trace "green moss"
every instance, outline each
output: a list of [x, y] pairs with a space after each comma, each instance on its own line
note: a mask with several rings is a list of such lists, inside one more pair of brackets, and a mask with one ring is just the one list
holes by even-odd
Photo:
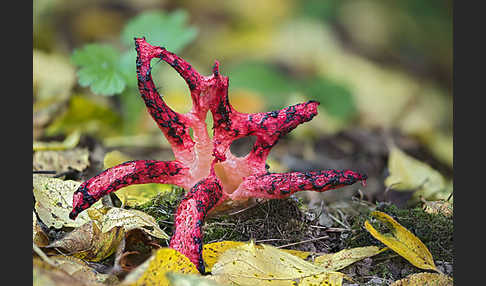
[[[449, 262], [453, 262], [453, 221], [451, 217], [447, 217], [441, 214], [430, 214], [425, 212], [421, 207], [417, 207], [409, 209], [402, 209], [390, 204], [381, 204], [377, 206], [376, 210], [381, 211], [393, 217], [399, 223], [419, 238], [428, 248], [432, 254], [435, 260], [440, 260]], [[373, 245], [384, 246], [383, 244], [369, 234], [363, 227], [365, 220], [369, 220], [371, 210], [368, 211], [356, 217], [353, 222], [352, 227], [354, 234], [346, 241], [347, 247], [353, 247]]]
[[185, 192], [184, 189], [173, 185], [172, 191], [168, 192], [160, 193], [153, 197], [151, 200], [144, 204], [135, 207], [133, 208], [144, 212], [154, 217], [156, 221], [159, 225], [168, 235], [172, 235], [172, 228], [174, 219], [174, 215], [177, 208]]
[[203, 242], [208, 243], [218, 241], [228, 240], [235, 241], [245, 241], [246, 237], [240, 232], [236, 230], [237, 223], [231, 217], [227, 216], [223, 216], [216, 218], [208, 219], [204, 226], [204, 233]]
[[395, 278], [392, 272], [390, 263], [377, 263], [372, 269], [370, 272], [370, 276], [374, 276], [379, 277], [385, 279], [395, 280]]

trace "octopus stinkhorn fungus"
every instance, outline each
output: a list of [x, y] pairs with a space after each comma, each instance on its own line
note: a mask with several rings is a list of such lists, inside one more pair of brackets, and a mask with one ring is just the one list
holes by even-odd
[[[206, 271], [202, 257], [202, 228], [204, 220], [208, 213], [223, 202], [230, 200], [242, 200], [250, 197], [274, 199], [285, 198], [298, 191], [309, 190], [321, 192], [362, 181], [363, 185], [368, 176], [351, 170], [327, 170], [308, 172], [270, 173], [266, 168], [266, 160], [272, 147], [284, 136], [300, 124], [311, 120], [317, 113], [318, 102], [314, 101], [293, 105], [277, 111], [250, 114], [240, 113], [231, 106], [228, 97], [228, 78], [220, 73], [219, 62], [215, 62], [210, 76], [202, 76], [186, 61], [162, 47], [150, 45], [144, 38], [135, 38], [137, 56], [136, 65], [139, 91], [149, 112], [171, 145], [175, 157], [174, 161], [141, 160], [129, 161], [106, 170], [81, 184], [73, 196], [73, 209], [70, 214], [70, 219], [75, 219], [80, 212], [86, 209], [102, 197], [123, 187], [134, 184], [155, 183], [174, 184], [188, 190], [178, 207], [175, 215], [174, 232], [169, 245], [188, 257], [202, 274]], [[159, 94], [152, 79], [150, 62], [154, 58], [159, 58], [173, 67], [187, 83], [190, 90], [193, 104], [192, 110], [184, 114], [177, 113], [168, 106]], [[250, 135], [255, 136], [256, 140], [250, 153], [243, 157], [237, 157], [231, 153], [230, 146], [234, 140]], [[205, 121], [208, 110], [213, 116], [213, 138], [209, 136]], [[193, 135], [189, 134], [192, 127]]]

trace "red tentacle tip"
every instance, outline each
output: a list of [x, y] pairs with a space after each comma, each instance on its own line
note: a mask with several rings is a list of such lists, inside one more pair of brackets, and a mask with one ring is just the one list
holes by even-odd
[[213, 66], [213, 72], [214, 76], [219, 76], [219, 62], [216, 60]]
[[71, 220], [75, 220], [78, 214], [78, 212], [74, 210], [73, 210], [69, 213], [69, 217]]

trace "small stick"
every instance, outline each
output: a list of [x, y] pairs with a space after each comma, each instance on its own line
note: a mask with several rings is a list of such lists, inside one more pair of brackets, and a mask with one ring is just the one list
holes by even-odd
[[350, 229], [346, 228], [338, 228], [328, 227], [322, 226], [312, 225], [309, 227], [320, 228], [318, 229], [323, 229], [328, 232], [343, 232], [350, 231]]
[[34, 169], [33, 174], [55, 174], [58, 173], [54, 170], [35, 170]]
[[329, 217], [338, 223], [343, 226], [347, 229], [351, 228], [350, 227], [346, 225], [342, 222], [337, 219], [337, 218], [330, 214], [328, 214]]
[[324, 236], [316, 238], [315, 238], [302, 241], [297, 242], [284, 245], [276, 247], [278, 248], [282, 248], [295, 245], [304, 243], [309, 242], [315, 241], [327, 238], [329, 238], [329, 236]]
[[276, 238], [272, 239], [268, 239], [260, 240], [255, 241], [255, 243], [259, 243], [273, 241], [287, 241], [290, 239], [281, 239]]

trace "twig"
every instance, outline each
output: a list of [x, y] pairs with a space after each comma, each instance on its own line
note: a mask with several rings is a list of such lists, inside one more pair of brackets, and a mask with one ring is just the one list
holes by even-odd
[[232, 216], [245, 211], [254, 207], [258, 205], [258, 203], [255, 203], [251, 205], [242, 209], [236, 211], [228, 214], [228, 216]]
[[304, 243], [309, 242], [315, 241], [327, 238], [329, 238], [329, 236], [324, 236], [316, 238], [315, 238], [302, 241], [297, 242], [284, 245], [276, 247], [278, 248], [282, 248], [295, 245]]
[[343, 226], [347, 229], [348, 229], [349, 231], [350, 227], [346, 225], [342, 222], [337, 219], [337, 218], [330, 214], [327, 215], [330, 217], [338, 223]]
[[450, 192], [452, 193], [448, 196], [447, 201], [449, 201], [453, 195], [453, 192]]
[[55, 174], [58, 173], [54, 170], [35, 170], [34, 169], [33, 174]]
[[237, 224], [233, 223], [217, 222], [213, 222], [209, 224], [211, 225], [215, 225], [228, 226], [234, 226]]
[[273, 241], [287, 241], [290, 239], [283, 239], [273, 238], [275, 239], [270, 239], [256, 240], [255, 243], [259, 243]]
[[38, 254], [41, 259], [50, 265], [55, 267], [59, 266], [56, 263], [49, 258], [48, 257], [34, 242], [33, 245], [33, 250]]
[[322, 226], [312, 225], [309, 227], [320, 228], [318, 229], [323, 229], [327, 232], [343, 232], [350, 231], [350, 229], [348, 228], [338, 228], [328, 227]]

